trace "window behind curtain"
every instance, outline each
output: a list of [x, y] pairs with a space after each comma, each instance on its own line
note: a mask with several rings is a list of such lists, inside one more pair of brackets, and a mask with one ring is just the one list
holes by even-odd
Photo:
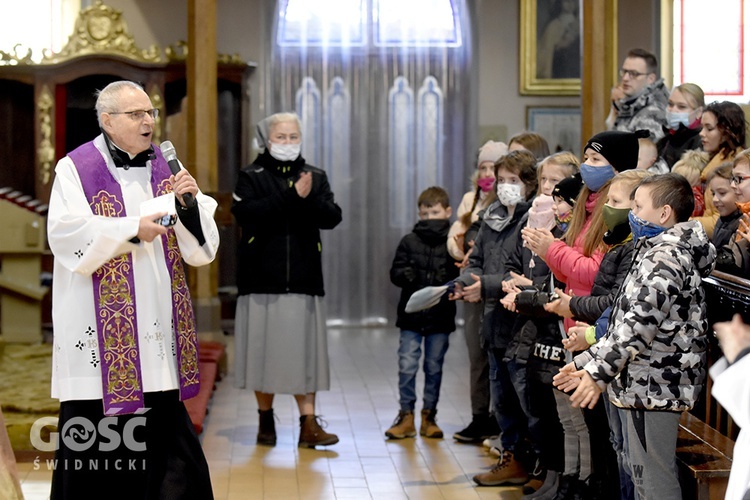
[[470, 53], [468, 15], [465, 0], [281, 0], [277, 6], [273, 47], [269, 59], [269, 80], [265, 106], [269, 113], [294, 110], [301, 116], [303, 140], [302, 153], [307, 162], [326, 171], [338, 205], [342, 207], [343, 221], [333, 232], [325, 231], [323, 239], [327, 305], [331, 324], [384, 324], [394, 318], [399, 290], [390, 283], [389, 270], [398, 241], [417, 223], [417, 197], [421, 191], [435, 184], [447, 188], [455, 211], [467, 186], [465, 165], [474, 152], [467, 149], [466, 113], [470, 101], [469, 76]]

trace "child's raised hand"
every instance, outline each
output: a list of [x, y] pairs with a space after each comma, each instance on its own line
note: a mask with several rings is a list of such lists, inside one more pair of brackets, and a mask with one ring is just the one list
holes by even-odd
[[510, 292], [505, 295], [500, 301], [501, 305], [502, 305], [508, 310], [512, 312], [516, 312], [515, 298], [517, 294], [514, 292]]
[[567, 294], [559, 288], [555, 288], [555, 292], [560, 298], [543, 305], [545, 311], [567, 318], [572, 318], [573, 315], [570, 309], [570, 303], [571, 295]]
[[743, 213], [740, 219], [740, 223], [737, 232], [741, 237], [750, 242], [750, 215]]
[[577, 370], [573, 362], [571, 362], [562, 367], [559, 372], [553, 378], [553, 386], [564, 392], [568, 392], [574, 389], [579, 385], [583, 370]]
[[470, 285], [463, 288], [463, 300], [470, 302], [477, 303], [481, 301], [482, 295], [482, 290], [481, 277], [471, 272], [470, 277], [476, 281]]
[[571, 396], [571, 403], [573, 407], [586, 408], [593, 409], [599, 400], [602, 390], [596, 383], [588, 372], [581, 370], [582, 374], [579, 385]]
[[525, 276], [510, 270], [511, 280], [516, 287], [527, 286], [533, 286], [533, 281]]
[[545, 261], [547, 252], [551, 244], [556, 240], [550, 231], [546, 229], [524, 227], [522, 230], [522, 237], [527, 247]]
[[567, 333], [568, 337], [569, 338], [561, 340], [565, 349], [572, 352], [585, 350], [590, 346], [585, 335], [586, 330], [589, 326], [588, 324], [581, 322], [576, 322], [576, 325], [570, 328]]

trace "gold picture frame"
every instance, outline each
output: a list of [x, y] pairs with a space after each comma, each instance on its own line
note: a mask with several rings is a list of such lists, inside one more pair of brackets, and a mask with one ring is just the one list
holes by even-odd
[[525, 95], [580, 95], [582, 63], [581, 52], [581, 6], [579, 0], [520, 0], [520, 94]]

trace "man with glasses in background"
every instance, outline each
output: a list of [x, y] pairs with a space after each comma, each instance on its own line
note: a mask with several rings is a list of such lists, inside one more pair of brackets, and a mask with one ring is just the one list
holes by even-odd
[[658, 64], [656, 56], [644, 49], [636, 48], [629, 51], [624, 61], [620, 71], [621, 80], [619, 85], [613, 89], [611, 111], [606, 121], [607, 129], [631, 132], [642, 129], [650, 131], [650, 140], [655, 143], [664, 136], [664, 128], [667, 124], [666, 119], [666, 112], [669, 96], [669, 90], [665, 87], [663, 79], [658, 76]]
[[48, 241], [55, 258], [53, 280], [53, 321], [54, 333], [52, 396], [60, 400], [59, 436], [51, 499], [95, 498], [140, 499], [150, 498], [213, 499], [207, 462], [183, 401], [197, 394], [199, 386], [198, 358], [195, 322], [183, 264], [206, 265], [214, 259], [220, 241], [213, 217], [217, 202], [200, 192], [194, 178], [183, 168], [173, 175], [161, 151], [151, 143], [157, 112], [141, 86], [127, 80], [111, 83], [98, 93], [96, 108], [101, 134], [58, 161], [48, 212]]

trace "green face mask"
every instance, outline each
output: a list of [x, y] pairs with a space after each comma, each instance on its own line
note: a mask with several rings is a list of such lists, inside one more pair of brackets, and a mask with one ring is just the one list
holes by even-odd
[[619, 225], [624, 223], [628, 223], [628, 215], [630, 211], [630, 208], [614, 208], [607, 204], [605, 204], [602, 209], [603, 220], [609, 231], [612, 230]]

